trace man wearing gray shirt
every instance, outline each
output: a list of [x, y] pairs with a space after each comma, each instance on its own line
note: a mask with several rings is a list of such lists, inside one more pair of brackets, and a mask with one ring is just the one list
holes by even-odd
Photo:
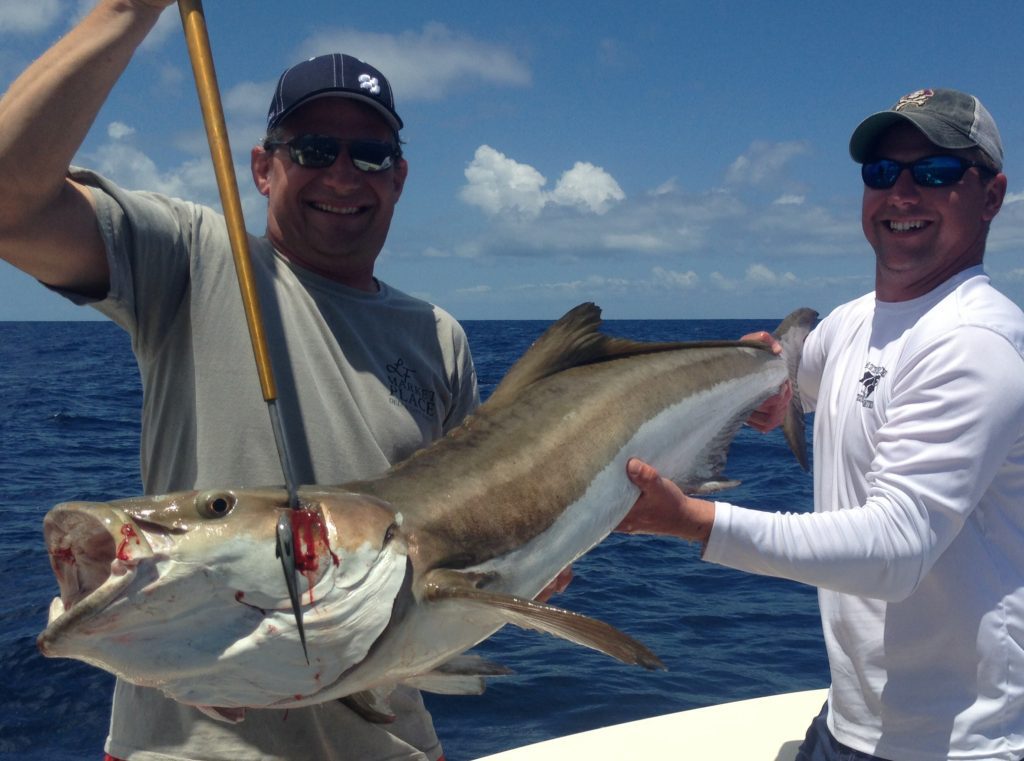
[[[123, 190], [107, 179], [69, 165], [115, 82], [170, 0], [101, 0], [92, 12], [17, 79], [0, 102], [0, 166], [6, 181], [0, 191], [0, 257], [78, 303], [91, 304], [129, 332], [144, 384], [141, 461], [146, 493], [281, 483], [280, 461], [254, 367], [224, 219], [212, 209], [151, 193]], [[332, 484], [375, 475], [456, 426], [478, 403], [475, 373], [464, 332], [450, 315], [377, 279], [373, 273], [408, 172], [397, 135], [402, 126], [387, 79], [373, 67], [348, 55], [330, 54], [297, 64], [282, 75], [269, 108], [267, 138], [252, 151], [252, 177], [268, 203], [266, 236], [248, 240], [278, 387], [281, 416], [299, 483]], [[251, 711], [240, 725], [217, 722], [154, 691], [118, 681], [106, 751], [112, 758], [163, 761], [170, 759], [439, 759], [443, 753], [418, 692], [399, 688], [392, 699], [396, 722], [372, 725], [338, 702], [287, 711]]]

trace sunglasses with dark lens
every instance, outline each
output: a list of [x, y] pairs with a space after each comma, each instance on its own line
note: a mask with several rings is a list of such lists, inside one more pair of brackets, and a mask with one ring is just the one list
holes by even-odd
[[281, 146], [288, 146], [291, 160], [298, 165], [309, 168], [326, 168], [333, 165], [345, 146], [353, 166], [360, 171], [371, 173], [383, 171], [393, 166], [394, 160], [399, 154], [397, 147], [391, 142], [359, 139], [353, 140], [344, 140], [328, 136], [307, 134], [295, 137], [287, 141], [266, 141], [263, 147], [270, 149]]
[[968, 169], [975, 167], [981, 171], [991, 174], [991, 170], [981, 164], [950, 155], [939, 155], [922, 158], [908, 163], [887, 159], [880, 159], [864, 163], [861, 171], [864, 184], [871, 189], [887, 189], [893, 187], [904, 169], [909, 169], [914, 182], [919, 186], [930, 187], [945, 187], [960, 181]]

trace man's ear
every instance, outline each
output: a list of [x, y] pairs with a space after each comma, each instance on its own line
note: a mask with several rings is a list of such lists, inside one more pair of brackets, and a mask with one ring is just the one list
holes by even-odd
[[251, 171], [255, 185], [259, 193], [264, 196], [269, 196], [270, 190], [270, 174], [272, 157], [272, 153], [261, 146], [254, 146], [251, 152]]
[[990, 222], [998, 213], [1003, 203], [1007, 189], [1008, 183], [1006, 176], [1000, 173], [987, 183], [986, 188], [985, 206], [983, 212], [983, 219]]

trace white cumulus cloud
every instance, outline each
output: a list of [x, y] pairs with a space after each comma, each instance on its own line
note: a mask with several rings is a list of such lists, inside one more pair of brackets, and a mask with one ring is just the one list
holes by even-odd
[[544, 207], [545, 199], [542, 189], [547, 179], [531, 166], [517, 162], [487, 145], [482, 145], [476, 151], [473, 160], [464, 172], [468, 183], [462, 190], [459, 196], [466, 202], [480, 207], [490, 214], [496, 214], [506, 211], [514, 211], [534, 217]]
[[588, 162], [577, 162], [574, 167], [563, 174], [550, 197], [553, 202], [562, 205], [583, 207], [597, 214], [604, 214], [613, 202], [624, 200], [625, 195], [618, 183], [604, 170]]
[[625, 199], [625, 194], [614, 178], [601, 168], [586, 162], [579, 162], [563, 174], [552, 191], [545, 190], [546, 179], [535, 167], [518, 162], [489, 146], [481, 145], [465, 171], [467, 183], [459, 193], [462, 200], [493, 215], [510, 212], [529, 218], [537, 216], [545, 206], [550, 204], [569, 207], [599, 215], [605, 213], [612, 204]]

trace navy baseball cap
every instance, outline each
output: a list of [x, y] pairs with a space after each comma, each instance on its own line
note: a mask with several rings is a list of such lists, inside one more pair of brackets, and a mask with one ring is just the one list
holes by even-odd
[[874, 158], [872, 154], [878, 140], [884, 132], [897, 123], [904, 122], [912, 124], [931, 142], [941, 148], [953, 149], [980, 148], [992, 161], [996, 169], [1001, 171], [1003, 164], [1003, 148], [999, 132], [991, 115], [976, 96], [952, 89], [921, 89], [904, 96], [888, 110], [876, 113], [864, 119], [852, 134], [849, 147], [851, 158], [862, 164]]
[[336, 53], [314, 57], [286, 69], [280, 77], [268, 111], [268, 132], [278, 125], [291, 113], [304, 104], [321, 97], [344, 97], [361, 101], [375, 108], [396, 132], [404, 126], [394, 107], [393, 91], [386, 77], [376, 68], [350, 55]]

